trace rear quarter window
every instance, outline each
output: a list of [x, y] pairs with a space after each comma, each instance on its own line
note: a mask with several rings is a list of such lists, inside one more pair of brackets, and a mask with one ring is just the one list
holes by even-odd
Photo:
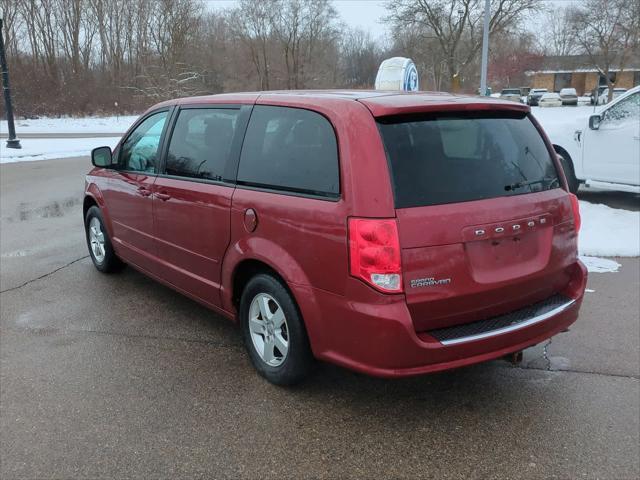
[[337, 143], [334, 131], [328, 120], [320, 114], [304, 109], [258, 105], [254, 107], [246, 133], [241, 155], [237, 178], [238, 184], [329, 197], [338, 197], [340, 192], [339, 185], [339, 168]]
[[379, 119], [378, 123], [385, 147], [392, 179], [396, 208], [402, 208], [460, 202], [530, 193], [560, 187], [560, 182], [553, 160], [541, 135], [528, 116], [522, 114], [489, 113], [485, 114], [441, 115]]

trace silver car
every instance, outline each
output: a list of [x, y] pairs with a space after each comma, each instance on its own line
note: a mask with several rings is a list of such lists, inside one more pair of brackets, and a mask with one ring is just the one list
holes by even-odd
[[501, 92], [500, 97], [501, 99], [513, 101], [520, 103], [522, 103], [521, 93], [520, 89], [503, 89]]
[[560, 90], [560, 97], [562, 100], [562, 105], [578, 105], [578, 94], [575, 88], [564, 88]]

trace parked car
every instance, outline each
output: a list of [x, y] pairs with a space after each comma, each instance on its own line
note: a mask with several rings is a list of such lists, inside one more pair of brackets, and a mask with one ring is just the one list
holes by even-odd
[[503, 89], [500, 94], [500, 98], [504, 100], [514, 101], [520, 103], [522, 102], [520, 89], [515, 88], [517, 89]]
[[[612, 100], [617, 98], [628, 91], [624, 88], [614, 88], [612, 94]], [[608, 103], [608, 92], [606, 89], [603, 94], [599, 98], [598, 96], [598, 100], [597, 104], [600, 105], [604, 105]]]
[[577, 238], [580, 222], [577, 199], [568, 192], [558, 159], [527, 106], [481, 97], [365, 91], [297, 92], [231, 94], [179, 99], [158, 104], [142, 115], [113, 150], [103, 146], [92, 151], [93, 170], [87, 175], [83, 210], [88, 248], [95, 267], [102, 272], [115, 272], [125, 263], [240, 324], [247, 352], [256, 370], [274, 384], [291, 384], [306, 377], [315, 358], [369, 374], [391, 378], [439, 371], [511, 355], [567, 329], [576, 320], [585, 288], [586, 270], [577, 257]]
[[[591, 187], [603, 188], [640, 193], [640, 85], [628, 91], [605, 106], [587, 120], [573, 134], [560, 132], [551, 136], [554, 148], [561, 157], [565, 174], [571, 191], [576, 193], [581, 183]], [[615, 147], [615, 152], [611, 150]]]
[[544, 88], [540, 88], [538, 89], [531, 89], [527, 98], [527, 103], [531, 106], [538, 106], [538, 103], [543, 94], [548, 92], [548, 90]]
[[557, 107], [562, 106], [562, 102], [561, 98], [559, 94], [554, 92], [543, 93], [542, 97], [538, 101], [538, 106], [543, 107]]
[[575, 88], [564, 88], [560, 90], [559, 95], [562, 101], [562, 105], [570, 105], [577, 106], [578, 102], [578, 96]]

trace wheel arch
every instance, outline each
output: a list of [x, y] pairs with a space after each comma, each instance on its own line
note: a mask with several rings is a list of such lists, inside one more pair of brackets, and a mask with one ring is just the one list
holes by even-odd
[[576, 173], [576, 166], [569, 152], [565, 149], [557, 144], [553, 144], [553, 147], [556, 153], [560, 158], [559, 159], [563, 172], [564, 180], [570, 193], [577, 194], [581, 181]]
[[576, 178], [579, 182], [583, 182], [581, 164], [577, 163], [575, 158], [577, 154], [572, 155], [568, 148], [556, 143], [552, 143], [552, 146], [557, 154], [562, 155], [571, 165], [573, 169], [573, 173]]
[[97, 206], [99, 209], [99, 206], [96, 200], [92, 195], [88, 194], [84, 196], [83, 205], [83, 219], [86, 218], [87, 211], [93, 206]]
[[572, 157], [566, 149], [560, 145], [553, 143], [552, 145], [556, 153], [560, 154], [564, 156], [570, 161], [571, 161], [572, 165], [574, 164]]
[[269, 273], [279, 280], [291, 295], [300, 313], [306, 328], [313, 348], [314, 339], [317, 335], [315, 326], [318, 322], [313, 308], [309, 310], [308, 306], [316, 304], [315, 294], [309, 280], [302, 267], [289, 252], [281, 246], [269, 239], [257, 237], [245, 237], [230, 245], [223, 260], [221, 275], [221, 304], [223, 309], [231, 313], [237, 322], [238, 305], [242, 290], [251, 277], [259, 273]]
[[253, 258], [249, 258], [241, 261], [234, 268], [231, 279], [231, 302], [236, 311], [239, 310], [240, 298], [245, 287], [250, 280], [255, 276], [262, 273], [270, 275], [280, 281], [293, 297], [293, 294], [283, 276], [275, 269], [270, 265], [261, 260]]
[[[238, 322], [239, 305], [242, 292], [251, 278], [261, 273], [269, 274], [281, 282], [283, 286], [291, 296], [301, 318], [309, 340], [312, 351], [317, 355], [319, 347], [324, 342], [321, 325], [321, 319], [317, 314], [317, 299], [315, 293], [308, 283], [297, 283], [288, 279], [284, 274], [280, 263], [284, 260], [290, 268], [289, 262], [282, 257], [264, 257], [257, 255], [249, 257], [245, 255], [230, 267], [223, 271], [223, 284], [221, 290], [222, 305], [225, 310], [232, 313], [234, 321]], [[272, 262], [270, 258], [277, 258], [279, 262]], [[231, 264], [227, 259], [225, 263]], [[294, 278], [300, 278], [294, 274]]]
[[83, 223], [87, 212], [91, 206], [97, 206], [100, 210], [107, 228], [107, 232], [112, 239], [113, 237], [113, 228], [110, 216], [101, 191], [95, 183], [90, 183], [86, 189], [83, 201]]

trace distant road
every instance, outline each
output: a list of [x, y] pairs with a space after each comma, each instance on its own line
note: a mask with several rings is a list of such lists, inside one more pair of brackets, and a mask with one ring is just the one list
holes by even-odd
[[[95, 133], [87, 132], [61, 133], [60, 132], [42, 133], [33, 132], [23, 133], [18, 132], [16, 136], [20, 139], [30, 139], [65, 138], [88, 138], [111, 137], [123, 136], [124, 132], [93, 132]], [[0, 139], [4, 139], [8, 138], [8, 134], [3, 132], [4, 133], [0, 133]]]

